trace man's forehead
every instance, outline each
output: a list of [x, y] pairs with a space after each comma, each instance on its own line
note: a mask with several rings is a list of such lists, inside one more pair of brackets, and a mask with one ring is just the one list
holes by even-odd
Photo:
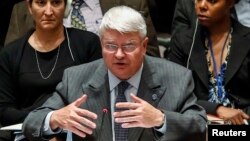
[[117, 32], [112, 32], [106, 31], [108, 32], [104, 32], [103, 36], [100, 38], [103, 40], [112, 40], [116, 39], [116, 41], [119, 37], [119, 39], [132, 40], [136, 40], [140, 39], [140, 37], [138, 33], [136, 32], [123, 33]]

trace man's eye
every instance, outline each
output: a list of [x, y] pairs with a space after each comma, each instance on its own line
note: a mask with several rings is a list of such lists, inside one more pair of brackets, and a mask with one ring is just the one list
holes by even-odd
[[107, 44], [104, 46], [108, 49], [110, 49], [114, 50], [118, 47], [115, 45], [111, 44]]
[[127, 49], [131, 48], [134, 48], [136, 46], [132, 44], [128, 44], [128, 45], [123, 46], [123, 48], [129, 48]]
[[129, 45], [124, 45], [123, 48], [123, 50], [127, 52], [131, 52], [135, 50], [134, 49], [137, 47], [133, 44], [127, 44]]

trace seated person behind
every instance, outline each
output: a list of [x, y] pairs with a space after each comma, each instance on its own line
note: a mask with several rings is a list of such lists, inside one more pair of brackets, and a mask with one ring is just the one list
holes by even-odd
[[[250, 110], [250, 89], [249, 85], [250, 76], [249, 71], [250, 55], [250, 40], [246, 36], [248, 33], [246, 28], [235, 20], [230, 17], [231, 13], [230, 12], [237, 0], [219, 0], [215, 1], [201, 0], [195, 0], [195, 9], [199, 22], [195, 36], [189, 34], [191, 29], [184, 29], [181, 33], [177, 33], [172, 39], [171, 51], [169, 55], [170, 60], [185, 66], [193, 71], [193, 76], [195, 83], [195, 93], [198, 98], [198, 103], [205, 108], [207, 113], [218, 117], [224, 120], [230, 121], [233, 124], [246, 124], [246, 120], [249, 120]], [[193, 42], [191, 46], [188, 45]]]
[[[195, 11], [195, 0], [177, 0], [171, 28], [171, 38], [178, 38], [180, 37], [174, 37], [180, 35], [178, 34], [183, 34], [185, 30], [190, 30], [186, 32], [190, 35], [184, 35], [180, 38], [186, 38], [188, 39], [181, 39], [186, 41], [184, 46], [191, 46], [194, 44], [193, 40], [195, 37], [197, 32], [198, 20]], [[230, 11], [233, 18], [241, 23], [245, 23], [244, 25], [246, 26], [248, 20], [248, 18], [241, 18], [244, 17], [250, 17], [248, 12], [246, 11], [250, 10], [247, 6], [250, 6], [247, 4], [242, 5], [247, 2], [244, 2], [249, 0], [235, 0], [235, 5]], [[249, 38], [250, 40], [250, 28], [244, 28], [244, 36]], [[172, 39], [169, 44], [174, 44]], [[168, 59], [169, 55], [165, 56], [164, 57]], [[171, 48], [168, 49], [171, 50]], [[238, 11], [237, 13], [235, 12]]]
[[36, 25], [35, 30], [33, 29], [20, 38], [11, 43], [1, 50], [0, 55], [0, 74], [1, 78], [0, 85], [0, 123], [4, 126], [20, 123], [22, 123], [29, 112], [40, 106], [50, 97], [56, 86], [62, 79], [64, 69], [73, 66], [93, 61], [102, 57], [100, 41], [99, 37], [93, 33], [72, 28], [65, 28], [63, 25], [63, 18], [66, 2], [66, 0], [47, 0], [45, 1], [29, 0], [28, 3], [29, 10]]

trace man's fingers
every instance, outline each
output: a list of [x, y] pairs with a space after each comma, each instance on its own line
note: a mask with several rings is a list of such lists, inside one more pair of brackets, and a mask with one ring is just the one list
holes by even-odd
[[88, 119], [86, 118], [80, 117], [82, 118], [78, 119], [78, 123], [80, 123], [82, 125], [87, 126], [93, 129], [97, 128], [96, 127], [96, 124]]
[[144, 101], [145, 100], [143, 100], [140, 98], [136, 96], [132, 93], [131, 92], [130, 96], [133, 102], [134, 101], [136, 103], [140, 103]]
[[113, 113], [114, 117], [123, 117], [132, 116], [140, 114], [141, 113], [135, 110], [123, 110], [125, 111], [115, 112], [114, 111], [114, 115]]
[[135, 121], [138, 122], [136, 121], [140, 121], [141, 118], [138, 116], [132, 116], [130, 117], [125, 117], [115, 118], [115, 122], [120, 123], [126, 123], [135, 122]]
[[77, 99], [74, 103], [76, 107], [80, 107], [80, 105], [84, 103], [86, 101], [87, 97], [87, 95], [85, 93], [84, 95]]
[[76, 128], [71, 129], [72, 132], [77, 135], [83, 138], [84, 138], [86, 137], [86, 133], [82, 132]]
[[123, 102], [118, 102], [120, 103], [116, 103], [115, 107], [116, 105], [116, 108], [129, 109], [136, 109], [142, 105], [139, 103], [124, 102]]
[[70, 127], [69, 130], [75, 134], [83, 138], [86, 137], [86, 133], [81, 131], [77, 128], [73, 127]]
[[129, 123], [124, 123], [120, 125], [124, 128], [129, 128], [140, 127], [140, 124], [137, 122], [131, 122]]
[[85, 109], [82, 109], [78, 108], [80, 109], [76, 111], [77, 115], [79, 115], [81, 117], [87, 117], [91, 119], [97, 119], [97, 115], [94, 113]]
[[93, 129], [95, 128], [91, 128], [89, 127], [84, 123], [73, 121], [72, 122], [71, 120], [70, 125], [68, 128], [73, 132], [77, 131], [76, 132], [80, 131], [78, 132], [83, 132], [85, 134], [92, 134], [93, 133]]

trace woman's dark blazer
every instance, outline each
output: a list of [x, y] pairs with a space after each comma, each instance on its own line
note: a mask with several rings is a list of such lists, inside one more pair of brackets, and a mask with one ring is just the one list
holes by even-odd
[[[227, 69], [225, 75], [225, 89], [231, 94], [229, 98], [235, 99], [236, 104], [238, 108], [243, 108], [250, 116], [250, 35], [249, 29], [232, 19], [232, 26], [233, 30], [232, 35], [232, 43], [230, 52], [229, 57]], [[216, 114], [216, 109], [219, 105], [215, 103], [208, 102], [208, 67], [206, 58], [205, 53], [205, 47], [202, 41], [202, 28], [199, 24], [197, 31], [193, 47], [191, 46], [192, 42], [193, 34], [187, 30], [180, 33], [173, 38], [172, 39], [171, 51], [168, 57], [170, 60], [182, 65], [185, 66], [192, 70], [195, 83], [195, 93], [198, 98], [198, 103], [206, 109], [207, 113]], [[190, 54], [189, 66], [187, 66], [187, 61]], [[193, 49], [190, 53], [191, 47]]]

